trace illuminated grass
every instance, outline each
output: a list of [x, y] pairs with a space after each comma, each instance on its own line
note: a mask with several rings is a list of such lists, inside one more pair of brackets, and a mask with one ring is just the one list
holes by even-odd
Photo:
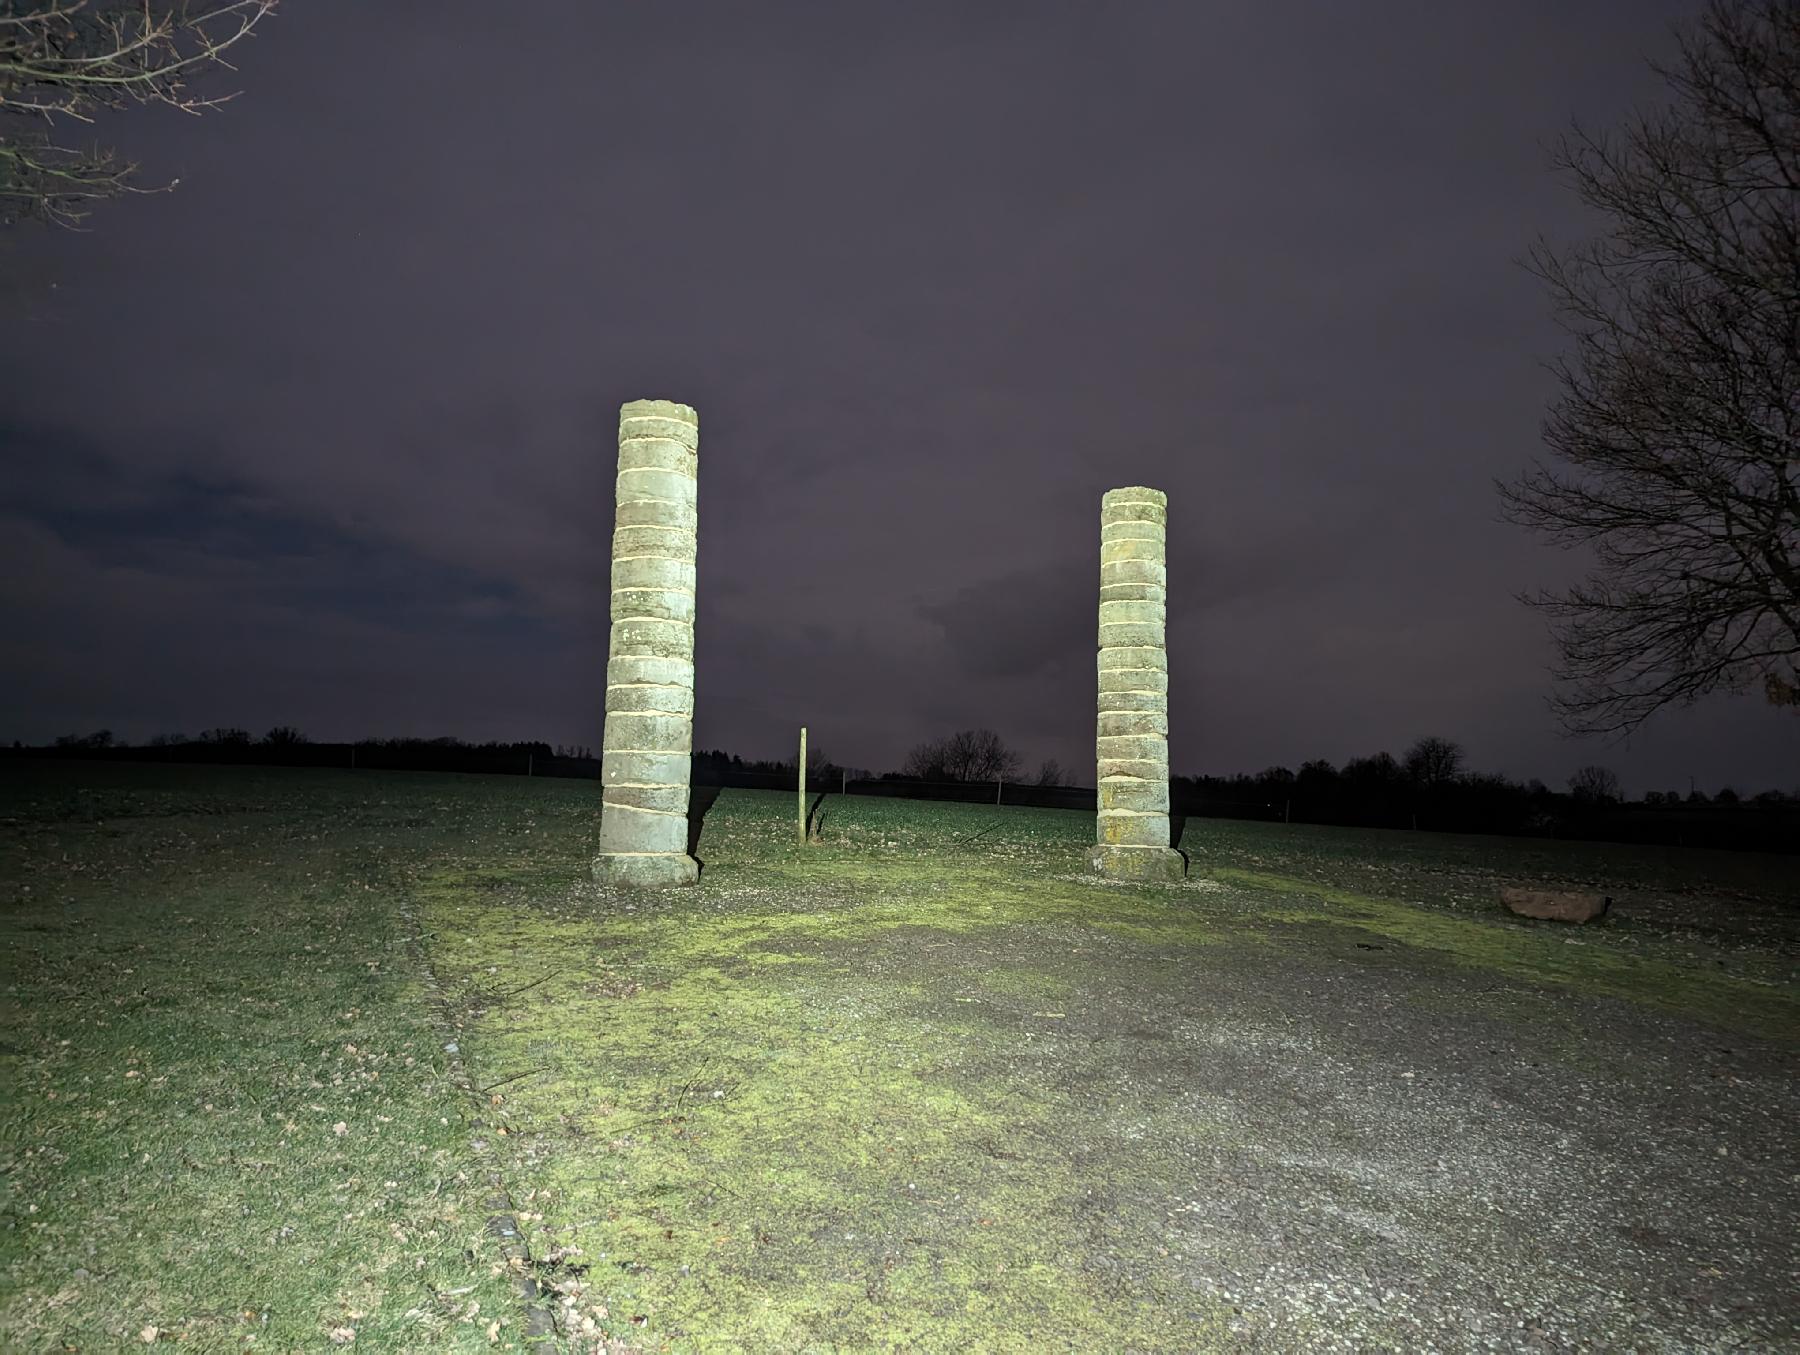
[[[1179, 1191], [1178, 1155], [1207, 1134], [1172, 1088], [1132, 1080], [1134, 1032], [1094, 1024], [1102, 995], [1137, 992], [1148, 1012], [1245, 946], [1306, 945], [1305, 930], [1350, 927], [1506, 976], [1651, 1004], [1774, 1036], [1795, 1029], [1791, 997], [1512, 923], [1212, 865], [1182, 888], [1104, 886], [1081, 875], [1089, 824], [1078, 815], [1027, 812], [870, 800], [843, 803], [821, 846], [794, 846], [788, 796], [728, 792], [707, 821], [700, 888], [632, 897], [565, 876], [562, 885], [477, 889], [451, 869], [416, 883], [447, 990], [463, 994], [470, 1044], [487, 1080], [502, 1080], [509, 1173], [531, 1197], [533, 1248], [562, 1268], [576, 1331], [638, 1333], [676, 1349], [1039, 1348], [1229, 1349], [1226, 1311], [1188, 1285], [1156, 1206]], [[1230, 834], [1208, 835], [1208, 859], [1219, 861]]]
[[515, 1337], [521, 1327], [509, 1286], [491, 1271], [480, 1176], [469, 1160], [466, 1107], [442, 1077], [444, 1059], [403, 934], [388, 859], [437, 835], [406, 822], [432, 810], [434, 797], [301, 776], [63, 767], [5, 784], [0, 877], [4, 881], [7, 1018], [0, 1082], [4, 1295], [0, 1303], [0, 1349], [112, 1350], [168, 1341], [196, 1350], [330, 1349], [333, 1331], [372, 1349], [489, 1349], [488, 1322]]
[[[520, 1342], [520, 1312], [484, 1231], [487, 1163], [500, 1165], [544, 1280], [559, 1292], [564, 1349], [675, 1349], [1232, 1349], [1232, 1308], [1194, 1284], [1196, 1258], [1169, 1210], [1190, 1208], [1214, 1148], [1244, 1140], [1227, 1101], [1192, 1096], [1195, 1050], [1289, 1048], [1212, 994], [1244, 967], [1313, 963], [1358, 936], [1385, 948], [1377, 980], [1419, 1004], [1471, 1001], [1444, 972], [1490, 973], [1518, 990], [1637, 1006], [1792, 1045], [1800, 1020], [1793, 993], [1791, 864], [1700, 852], [1669, 860], [1632, 849], [1193, 821], [1185, 887], [1121, 887], [1085, 876], [1092, 820], [1083, 814], [858, 798], [826, 801], [822, 845], [794, 845], [791, 795], [726, 792], [706, 821], [699, 888], [633, 897], [588, 882], [597, 799], [592, 784], [491, 778], [85, 766], [14, 773], [0, 794], [0, 879], [6, 887], [5, 1232], [0, 1347], [110, 1349], [154, 1335], [198, 1349], [318, 1349], [349, 1329], [362, 1349], [486, 1349]], [[1622, 893], [1614, 919], [1581, 931], [1511, 920], [1492, 901], [1495, 883], [1520, 876]], [[451, 1005], [452, 1038], [488, 1099], [477, 1111], [449, 1085], [421, 949]], [[1584, 1060], [1581, 1007], [1547, 1004], [1533, 1019], [1567, 1030], [1540, 1049]]]

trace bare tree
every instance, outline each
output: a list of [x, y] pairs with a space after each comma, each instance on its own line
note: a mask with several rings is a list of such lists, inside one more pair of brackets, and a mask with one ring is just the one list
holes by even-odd
[[1570, 733], [1628, 733], [1663, 707], [1760, 683], [1771, 703], [1800, 707], [1800, 84], [1800, 0], [1711, 0], [1697, 26], [1680, 30], [1678, 62], [1652, 66], [1676, 96], [1673, 106], [1636, 118], [1618, 135], [1591, 134], [1577, 126], [1557, 144], [1554, 159], [1584, 202], [1613, 218], [1610, 233], [1559, 256], [1540, 238], [1526, 266], [1547, 285], [1574, 351], [1550, 365], [1562, 388], [1544, 424], [1544, 440], [1572, 473], [1536, 468], [1500, 489], [1506, 518], [1568, 547], [1590, 545], [1600, 568], [1580, 587], [1521, 598], [1552, 616], [1563, 689], [1553, 701]]
[[190, 90], [190, 81], [215, 67], [235, 70], [224, 54], [276, 8], [276, 0], [7, 0], [0, 1], [0, 218], [8, 225], [31, 218], [73, 228], [89, 214], [89, 203], [127, 193], [167, 191], [139, 188], [128, 182], [138, 166], [101, 147], [77, 148], [52, 137], [59, 119], [91, 124], [97, 111], [160, 103], [194, 115], [228, 101], [234, 94], [203, 98]]
[[1456, 780], [1463, 767], [1464, 751], [1458, 743], [1440, 737], [1428, 736], [1417, 741], [1404, 756], [1403, 765], [1409, 777], [1426, 790], [1436, 790]]
[[1035, 784], [1044, 787], [1057, 787], [1065, 784], [1065, 774], [1056, 758], [1048, 758], [1041, 763], [1036, 778]]
[[1589, 765], [1578, 770], [1569, 780], [1568, 784], [1571, 792], [1578, 801], [1598, 804], [1615, 803], [1621, 798], [1621, 789], [1618, 777], [1610, 769], [1596, 765]]
[[931, 780], [972, 781], [1017, 780], [1021, 760], [995, 732], [985, 729], [959, 731], [947, 737], [917, 745], [911, 751], [902, 768], [906, 775]]

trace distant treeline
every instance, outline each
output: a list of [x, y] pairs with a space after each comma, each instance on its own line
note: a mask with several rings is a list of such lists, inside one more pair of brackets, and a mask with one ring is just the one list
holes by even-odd
[[1638, 803], [1621, 800], [1615, 780], [1598, 768], [1583, 768], [1567, 793], [1551, 790], [1541, 781], [1518, 782], [1493, 774], [1456, 772], [1436, 778], [1418, 777], [1385, 752], [1336, 767], [1325, 761], [1306, 762], [1298, 772], [1277, 766], [1256, 775], [1172, 777], [1171, 804], [1190, 813], [1335, 825], [1465, 833], [1552, 837], [1800, 853], [1800, 801], [1776, 790], [1745, 799], [1726, 787], [1710, 798], [1704, 793], [1649, 792]]
[[[1602, 767], [1584, 767], [1561, 793], [1543, 784], [1462, 770], [1462, 749], [1445, 739], [1420, 739], [1401, 760], [1383, 752], [1338, 766], [1316, 759], [1298, 768], [1272, 767], [1254, 775], [1171, 777], [1171, 814], [1427, 831], [1555, 837], [1800, 853], [1800, 799], [1776, 789], [1743, 798], [1728, 788], [1714, 793], [1649, 792], [1635, 804], [1622, 801], [1616, 777]], [[60, 737], [51, 747], [12, 747], [13, 756], [487, 773], [599, 779], [600, 761], [591, 747], [531, 741], [472, 743], [456, 738], [371, 738], [349, 743], [316, 743], [291, 727], [279, 726], [258, 738], [241, 729], [211, 729], [197, 736], [165, 735], [132, 747], [105, 731]], [[1047, 761], [1030, 782], [942, 774], [941, 758], [930, 762], [930, 776], [844, 767], [816, 750], [808, 757], [807, 786], [814, 791], [1093, 810], [1095, 789], [1063, 785], [1060, 768]], [[719, 749], [695, 752], [691, 775], [695, 785], [794, 790], [795, 760], [747, 760]], [[1000, 766], [1016, 776], [1018, 763], [989, 731], [968, 731], [920, 748], [938, 749], [973, 732], [1001, 747]], [[916, 749], [907, 771], [921, 762]]]

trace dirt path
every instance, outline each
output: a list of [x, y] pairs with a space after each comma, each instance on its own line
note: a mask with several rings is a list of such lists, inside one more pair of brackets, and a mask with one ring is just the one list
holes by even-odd
[[[815, 863], [785, 879], [726, 878], [679, 900], [640, 905], [580, 884], [553, 898], [489, 887], [481, 914], [443, 889], [433, 915], [442, 954], [492, 954], [501, 929], [512, 957], [479, 991], [530, 978], [561, 956], [581, 981], [548, 980], [515, 1001], [473, 1008], [470, 1045], [494, 1073], [539, 1064], [508, 1105], [518, 1189], [541, 1191], [535, 1254], [580, 1257], [583, 1300], [625, 1305], [672, 1348], [991, 1350], [1767, 1350], [1799, 1345], [1800, 1191], [1791, 1127], [1800, 1121], [1794, 1044], [1771, 1037], [1768, 1005], [1743, 1032], [1581, 989], [1557, 934], [1506, 933], [1505, 945], [1543, 951], [1551, 985], [1521, 977], [1522, 961], [1485, 964], [1491, 919], [1432, 917], [1429, 947], [1395, 938], [1396, 921], [1200, 879], [1184, 891], [1122, 890], [976, 863]], [[1607, 992], [1629, 986], [1632, 961], [1608, 957]], [[1699, 975], [1728, 994], [1762, 990]]]

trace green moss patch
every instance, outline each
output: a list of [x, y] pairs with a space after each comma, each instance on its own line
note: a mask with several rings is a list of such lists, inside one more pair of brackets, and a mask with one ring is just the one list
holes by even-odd
[[[477, 1081], [508, 1079], [502, 1104], [512, 1177], [530, 1203], [533, 1249], [559, 1270], [592, 1332], [660, 1336], [679, 1348], [1025, 1349], [1038, 1344], [1196, 1350], [1220, 1345], [1221, 1309], [1186, 1282], [1150, 1210], [1120, 1209], [1119, 1198], [1160, 1199], [1174, 1189], [1167, 1161], [1144, 1157], [1118, 1132], [1114, 1051], [1068, 1031], [1093, 981], [1113, 981], [1143, 948], [1096, 929], [1094, 917], [1127, 923], [1156, 904], [1078, 886], [981, 879], [919, 864], [875, 873], [823, 858], [770, 865], [775, 887], [732, 894], [703, 887], [667, 904], [585, 889], [484, 898], [434, 882], [423, 890], [438, 970], [450, 992], [463, 992]], [[513, 1000], [492, 1001], [494, 990], [541, 977]]]

